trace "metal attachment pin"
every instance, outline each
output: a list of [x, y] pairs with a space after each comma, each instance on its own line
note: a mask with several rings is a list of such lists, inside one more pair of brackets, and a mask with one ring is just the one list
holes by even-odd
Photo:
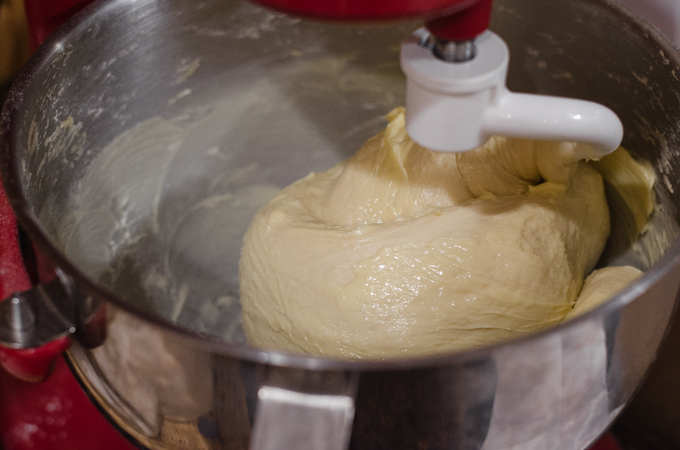
[[10, 328], [17, 331], [26, 331], [32, 329], [36, 320], [35, 316], [30, 306], [26, 300], [18, 296], [14, 295], [9, 301], [11, 302], [11, 307], [7, 313], [5, 319]]

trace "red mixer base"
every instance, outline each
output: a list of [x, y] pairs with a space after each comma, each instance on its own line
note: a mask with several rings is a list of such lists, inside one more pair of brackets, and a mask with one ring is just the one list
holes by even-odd
[[121, 436], [88, 399], [67, 367], [63, 358], [58, 358], [55, 363], [54, 371], [47, 381], [35, 384], [19, 381], [0, 368], [0, 448], [7, 450], [91, 450], [95, 448], [99, 450], [127, 450], [135, 448]]

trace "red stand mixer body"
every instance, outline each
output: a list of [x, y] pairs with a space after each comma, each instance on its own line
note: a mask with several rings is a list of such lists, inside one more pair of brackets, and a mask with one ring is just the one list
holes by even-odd
[[382, 0], [366, 2], [361, 0], [347, 1], [326, 1], [320, 2], [312, 0], [256, 0], [256, 2], [281, 11], [290, 14], [319, 19], [353, 21], [371, 21], [419, 17], [424, 17], [426, 21], [426, 27], [437, 37], [451, 41], [461, 41], [472, 40], [487, 29], [491, 12], [492, 0], [431, 0], [423, 1], [401, 0], [394, 1], [388, 0]]

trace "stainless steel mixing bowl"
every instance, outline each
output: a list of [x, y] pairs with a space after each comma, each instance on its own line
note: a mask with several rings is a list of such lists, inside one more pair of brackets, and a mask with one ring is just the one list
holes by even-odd
[[491, 27], [507, 41], [511, 50], [509, 86], [513, 90], [576, 97], [601, 102], [618, 113], [626, 128], [624, 143], [634, 155], [649, 160], [659, 176], [655, 189], [658, 205], [648, 232], [634, 242], [626, 232], [626, 211], [619, 211], [602, 265], [629, 263], [647, 271], [640, 280], [597, 309], [573, 321], [515, 341], [468, 352], [409, 360], [377, 362], [324, 360], [256, 350], [245, 343], [240, 320], [237, 269], [241, 239], [255, 210], [276, 191], [311, 171], [323, 170], [348, 156], [385, 124], [381, 117], [404, 100], [404, 80], [398, 65], [398, 46], [419, 24], [337, 25], [301, 21], [237, 1], [115, 0], [96, 3], [62, 28], [37, 51], [13, 87], [3, 113], [0, 139], [4, 182], [19, 219], [45, 260], [62, 270], [57, 284], [65, 285], [66, 297], [40, 300], [77, 329], [68, 355], [73, 369], [96, 402], [130, 438], [149, 448], [238, 448], [477, 449], [584, 449], [604, 431], [634, 394], [655, 355], [674, 310], [680, 275], [680, 190], [678, 136], [680, 125], [680, 58], [674, 48], [653, 29], [606, 0], [496, 0]]

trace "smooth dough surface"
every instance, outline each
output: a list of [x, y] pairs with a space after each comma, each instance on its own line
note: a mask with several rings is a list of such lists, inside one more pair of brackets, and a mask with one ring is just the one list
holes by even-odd
[[610, 224], [601, 174], [581, 160], [590, 153], [588, 145], [496, 138], [474, 151], [456, 154], [432, 152], [415, 144], [405, 132], [403, 108], [390, 113], [386, 130], [370, 139], [352, 158], [325, 172], [310, 175], [284, 189], [257, 213], [245, 237], [240, 266], [240, 285], [245, 331], [250, 344], [261, 348], [332, 357], [368, 358], [407, 357], [455, 351], [490, 344], [557, 324], [574, 308], [586, 275], [592, 271], [605, 245]]

